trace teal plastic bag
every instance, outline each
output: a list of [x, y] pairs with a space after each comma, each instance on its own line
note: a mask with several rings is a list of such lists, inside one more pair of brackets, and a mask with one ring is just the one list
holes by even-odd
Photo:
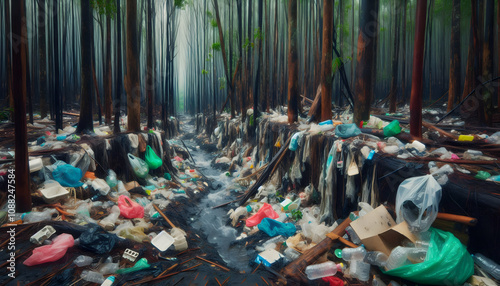
[[385, 127], [383, 128], [384, 136], [385, 137], [389, 137], [397, 135], [401, 133], [401, 131], [400, 124], [398, 120], [393, 120], [392, 122]]
[[348, 138], [359, 135], [361, 132], [361, 130], [356, 126], [357, 125], [353, 123], [351, 124], [343, 124], [337, 125], [336, 129], [335, 130], [335, 135], [338, 137], [344, 138]]
[[162, 160], [156, 154], [152, 148], [148, 145], [147, 148], [145, 155], [145, 160], [148, 165], [150, 169], [154, 170], [158, 168], [162, 165]]
[[271, 237], [277, 236], [278, 235], [282, 235], [288, 237], [293, 236], [296, 232], [296, 228], [294, 224], [292, 223], [283, 223], [267, 217], [262, 219], [262, 220], [258, 225], [259, 230], [263, 231]]
[[145, 178], [148, 174], [149, 170], [147, 163], [143, 160], [129, 153], [128, 155], [129, 161], [136, 175], [141, 178]]
[[438, 229], [430, 228], [431, 234], [431, 238], [429, 248], [425, 260], [421, 263], [405, 265], [389, 271], [382, 270], [384, 274], [403, 278], [416, 283], [432, 285], [462, 285], [474, 272], [474, 263], [471, 256], [462, 244], [452, 233], [443, 231]]

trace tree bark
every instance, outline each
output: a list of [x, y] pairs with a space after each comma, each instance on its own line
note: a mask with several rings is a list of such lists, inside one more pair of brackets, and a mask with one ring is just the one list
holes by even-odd
[[321, 71], [321, 121], [332, 119], [331, 101], [332, 87], [332, 44], [333, 40], [332, 33], [333, 10], [334, 2], [333, 0], [323, 0], [323, 39], [322, 48]]
[[106, 77], [105, 98], [104, 97], [105, 111], [105, 121], [106, 125], [111, 125], [112, 111], [112, 81], [111, 48], [111, 17], [108, 15], [106, 18], [106, 64], [107, 62], [106, 73], [107, 73]]
[[122, 67], [121, 63], [122, 59], [121, 54], [121, 19], [120, 0], [116, 0], [117, 13], [116, 28], [116, 53], [115, 66], [116, 64], [115, 73], [115, 83], [116, 87], [115, 92], [115, 98], [114, 109], [115, 111], [113, 132], [116, 134], [120, 132], [120, 114], [121, 100], [122, 84], [121, 80], [122, 76]]
[[137, 132], [140, 131], [140, 89], [138, 73], [139, 69], [138, 62], [139, 52], [138, 54], [137, 27], [137, 0], [127, 0], [127, 18], [126, 27], [127, 31], [126, 44], [127, 72], [124, 81], [125, 89], [127, 93], [127, 108], [128, 122], [127, 131]]
[[[494, 0], [486, 0], [485, 19], [482, 55], [482, 81], [486, 81], [492, 79], [493, 73], [493, 54], [492, 54], [494, 43], [494, 38], [493, 34], [494, 26]], [[494, 89], [491, 88], [492, 85], [488, 84], [482, 88], [482, 92], [481, 92], [484, 102], [484, 108], [485, 120], [489, 127], [492, 125], [493, 105], [493, 100], [492, 95]]]
[[54, 72], [53, 79], [54, 77], [54, 99], [55, 125], [56, 133], [59, 129], [63, 129], [63, 125], [62, 110], [63, 109], [62, 105], [61, 92], [60, 94], [61, 86], [59, 76], [59, 65], [58, 40], [59, 34], [58, 27], [59, 23], [58, 18], [58, 2], [54, 2], [53, 6], [54, 18], [54, 29], [53, 40], [54, 60], [54, 64], [53, 68]]
[[[253, 95], [254, 123], [253, 127], [254, 135], [256, 129], [257, 123], [257, 119], [260, 115], [258, 107], [259, 95], [260, 81], [260, 77], [262, 61], [262, 38], [256, 38], [255, 40], [258, 46], [257, 53], [258, 60], [256, 73], [256, 77], [253, 89]], [[261, 37], [263, 37], [262, 27], [263, 17], [263, 0], [258, 0], [258, 29], [261, 33]]]
[[414, 53], [413, 58], [412, 85], [410, 107], [410, 134], [418, 138], [422, 138], [422, 101], [423, 79], [423, 61], [425, 41], [425, 24], [427, 0], [417, 0], [416, 24], [415, 33]]
[[40, 107], [40, 114], [42, 119], [47, 116], [47, 79], [46, 56], [46, 35], [45, 31], [46, 27], [46, 17], [47, 13], [45, 9], [45, 0], [40, 0], [39, 5], [40, 9], [38, 11], [39, 19], [36, 21], [42, 21], [38, 23], [38, 38], [39, 68], [39, 85]]
[[451, 111], [454, 105], [456, 98], [459, 98], [460, 91], [461, 71], [460, 43], [460, 0], [453, 0], [452, 17], [451, 29], [450, 52], [450, 59], [449, 84], [448, 99], [447, 112]]
[[[8, 176], [9, 180], [15, 178], [15, 186], [9, 185], [9, 190], [15, 190], [16, 212], [27, 212], [31, 211], [31, 195], [29, 173], [26, 116], [26, 54], [27, 38], [23, 38], [19, 41], [14, 42], [12, 38], [15, 35], [22, 35], [22, 30], [26, 28], [26, 21], [25, 12], [23, 8], [23, 1], [12, 1], [11, 13], [12, 17], [12, 33], [7, 33], [10, 39], [9, 54], [12, 48], [12, 93], [16, 95], [13, 99], [14, 103], [15, 141], [15, 171], [8, 171]], [[4, 11], [8, 14], [9, 10]]]
[[403, 27], [403, 39], [402, 60], [402, 91], [401, 98], [403, 102], [406, 101], [406, 49], [406, 38], [407, 30], [406, 32], [407, 12], [407, 5], [408, 1], [404, 0]]
[[91, 28], [92, 20], [90, 4], [89, 0], [81, 0], [81, 58], [82, 56], [81, 65], [81, 104], [79, 121], [76, 133], [82, 133], [90, 131], [93, 131], [92, 106], [92, 75], [91, 67], [92, 63], [91, 54], [91, 46], [93, 42], [91, 35]]
[[146, 84], [147, 100], [148, 108], [147, 121], [147, 125], [148, 129], [152, 129], [153, 125], [153, 91], [154, 85], [152, 63], [153, 52], [152, 41], [152, 20], [153, 22], [152, 15], [152, 0], [148, 0], [147, 3], [148, 22], [147, 23], [147, 59], [146, 78], [147, 76]]
[[298, 61], [297, 42], [297, 0], [289, 0], [289, 4], [288, 8], [289, 12], [288, 41], [289, 41], [288, 54], [289, 73], [288, 82], [288, 123], [291, 124], [297, 121], [298, 113], [298, 102], [299, 98], [298, 79], [298, 66], [297, 59]]
[[396, 112], [397, 104], [396, 105], [397, 99], [397, 88], [398, 74], [399, 56], [400, 28], [399, 30], [400, 24], [400, 15], [399, 11], [401, 6], [400, 4], [400, 0], [397, 0], [395, 20], [395, 33], [394, 46], [392, 64], [392, 75], [390, 95], [390, 107], [389, 112], [392, 113]]
[[[13, 77], [12, 73], [11, 52], [7, 52], [7, 77], [8, 83], [9, 105], [12, 111], [13, 109], [14, 111], [14, 107], [13, 86], [13, 82], [12, 84]], [[11, 10], [9, 6], [9, 1], [5, 0], [4, 2], [5, 14], [5, 25], [7, 33], [6, 34], [7, 41], [6, 42], [6, 46], [10, 48], [12, 44], [13, 46], [13, 41], [11, 32], [10, 23], [10, 12]], [[13, 121], [15, 115], [11, 111], [10, 117]], [[20, 35], [20, 32], [19, 34], [16, 35]]]
[[359, 32], [357, 48], [357, 59], [355, 77], [355, 87], [356, 103], [354, 107], [354, 122], [359, 123], [362, 121], [368, 121], [370, 116], [370, 107], [373, 96], [374, 79], [375, 71], [376, 71], [375, 66], [376, 48], [378, 28], [377, 28], [379, 0], [362, 0], [361, 4]]

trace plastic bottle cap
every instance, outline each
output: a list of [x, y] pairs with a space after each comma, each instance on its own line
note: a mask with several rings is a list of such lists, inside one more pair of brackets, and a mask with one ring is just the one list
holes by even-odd
[[340, 249], [336, 249], [334, 252], [335, 256], [338, 258], [342, 258], [342, 250]]

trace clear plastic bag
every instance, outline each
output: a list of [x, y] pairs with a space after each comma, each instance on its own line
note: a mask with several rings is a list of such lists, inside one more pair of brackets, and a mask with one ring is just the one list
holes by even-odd
[[427, 231], [437, 217], [439, 205], [442, 195], [442, 189], [438, 182], [431, 175], [422, 176], [409, 178], [402, 182], [398, 189], [396, 199], [396, 204], [397, 224], [405, 220], [408, 224], [412, 232], [422, 232]]
[[128, 155], [129, 161], [136, 175], [141, 178], [145, 178], [147, 175], [149, 171], [149, 169], [147, 163], [143, 160], [129, 153]]

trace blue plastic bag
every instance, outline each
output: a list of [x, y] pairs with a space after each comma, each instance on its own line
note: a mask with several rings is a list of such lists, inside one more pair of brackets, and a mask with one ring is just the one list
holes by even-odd
[[294, 224], [292, 223], [283, 223], [267, 217], [263, 219], [262, 220], [258, 225], [259, 230], [260, 230], [272, 237], [279, 235], [282, 235], [287, 237], [292, 236], [296, 233], [296, 228]]
[[64, 164], [59, 166], [54, 170], [52, 174], [55, 180], [60, 183], [61, 186], [68, 187], [79, 187], [83, 185], [83, 183], [79, 181], [83, 177], [82, 170], [80, 169], [72, 166], [68, 164]]
[[351, 124], [345, 124], [337, 125], [336, 129], [335, 130], [335, 134], [337, 137], [346, 138], [347, 138], [359, 135], [361, 132], [361, 130], [356, 126], [357, 125], [353, 123]]

